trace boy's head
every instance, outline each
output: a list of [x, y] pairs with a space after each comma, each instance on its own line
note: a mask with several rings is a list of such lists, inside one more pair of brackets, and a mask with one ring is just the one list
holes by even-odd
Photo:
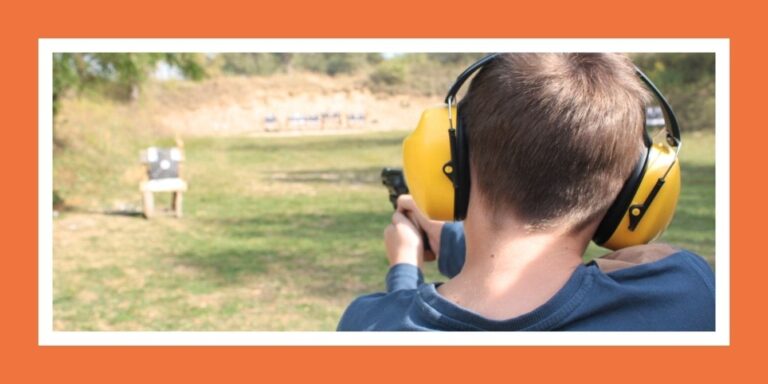
[[648, 94], [627, 57], [617, 54], [579, 53], [526, 53], [502, 55], [485, 65], [476, 75], [460, 105], [461, 117], [468, 141], [474, 196], [479, 195], [493, 210], [493, 221], [498, 222], [502, 215], [512, 213], [534, 230], [563, 225], [577, 231], [599, 220], [612, 203], [643, 151], [644, 107], [648, 99]]

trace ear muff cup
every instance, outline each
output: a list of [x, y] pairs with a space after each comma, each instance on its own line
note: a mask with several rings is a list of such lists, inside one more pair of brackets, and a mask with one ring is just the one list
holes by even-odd
[[[607, 239], [602, 242], [595, 241], [598, 245], [614, 250], [653, 241], [661, 235], [672, 221], [679, 197], [681, 185], [680, 166], [677, 157], [676, 149], [662, 143], [656, 143], [649, 148], [647, 162], [642, 179], [640, 180], [636, 191], [631, 198], [631, 202], [625, 209], [620, 221]], [[632, 210], [640, 210], [649, 197], [652, 197], [652, 204], [645, 204], [647, 209], [642, 216], [642, 220], [637, 220], [634, 227], [632, 221]]]
[[[448, 109], [444, 106], [425, 109], [416, 128], [403, 142], [403, 165], [404, 175], [411, 194], [420, 210], [433, 220], [449, 221], [454, 219], [454, 208], [456, 204], [454, 185], [450, 175], [456, 175], [456, 169], [450, 165], [452, 156], [449, 136], [447, 133], [449, 129]], [[452, 109], [454, 122], [456, 117], [456, 110]]]

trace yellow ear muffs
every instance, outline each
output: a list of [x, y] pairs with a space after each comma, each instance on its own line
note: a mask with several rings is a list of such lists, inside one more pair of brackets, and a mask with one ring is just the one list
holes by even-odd
[[[411, 193], [419, 209], [432, 219], [445, 221], [454, 220], [454, 187], [448, 174], [452, 174], [454, 170], [450, 168], [451, 150], [448, 132], [450, 125], [448, 115], [448, 110], [444, 105], [427, 109], [423, 112], [417, 127], [403, 142], [403, 158], [404, 174]], [[456, 108], [452, 109], [453, 120], [456, 120]]]
[[[682, 142], [677, 119], [668, 102], [657, 88], [643, 72], [636, 68], [636, 73], [660, 102], [666, 123], [666, 143], [653, 144], [646, 131], [646, 150], [611, 207], [599, 225], [593, 240], [597, 244], [610, 249], [616, 249], [649, 242], [660, 236], [672, 220], [680, 192], [680, 169], [677, 158]], [[459, 76], [446, 97], [446, 105], [427, 109], [423, 113], [417, 127], [404, 141], [403, 147], [404, 171], [406, 182], [417, 205], [432, 220], [461, 220], [467, 204], [469, 191], [467, 163], [461, 161], [468, 159], [467, 148], [460, 143], [464, 130], [459, 123], [455, 128], [453, 122], [458, 122], [455, 105], [455, 97], [464, 82], [476, 71], [495, 58], [498, 54], [490, 54], [469, 67]], [[459, 169], [453, 169], [458, 164]]]
[[678, 147], [671, 147], [663, 143], [655, 143], [650, 149], [644, 175], [634, 195], [620, 222], [607, 240], [603, 243], [598, 245], [614, 250], [630, 246], [647, 243], [654, 240], [663, 233], [673, 218], [681, 187], [680, 168], [677, 158]]

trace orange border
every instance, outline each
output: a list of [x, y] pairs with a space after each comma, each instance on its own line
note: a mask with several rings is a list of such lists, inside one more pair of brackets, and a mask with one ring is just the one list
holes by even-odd
[[[451, 5], [444, 1], [390, 1], [381, 3], [356, 1], [312, 2], [302, 6], [288, 2], [243, 2], [249, 5], [134, 0], [129, 2], [67, 1], [49, 5], [15, 2], [4, 5], [0, 21], [3, 56], [0, 65], [3, 147], [0, 153], [4, 183], [14, 186], [2, 188], [2, 264], [0, 281], [2, 340], [1, 377], [17, 378], [3, 382], [121, 381], [192, 380], [226, 382], [237, 379], [253, 381], [316, 380], [319, 376], [352, 377], [355, 381], [381, 379], [438, 382], [447, 379], [475, 382], [486, 379], [547, 381], [552, 380], [690, 381], [724, 381], [755, 369], [750, 360], [762, 351], [765, 335], [764, 317], [750, 314], [749, 308], [761, 306], [766, 261], [754, 240], [762, 237], [765, 226], [759, 221], [764, 208], [751, 203], [761, 201], [762, 161], [751, 162], [752, 153], [762, 153], [765, 134], [764, 62], [760, 60], [764, 53], [763, 12], [692, 1], [679, 2], [663, 1], [628, 2], [602, 1], [594, 5], [570, 1], [557, 7], [549, 2], [527, 2], [523, 5], [501, 0], [490, 12], [491, 2]], [[724, 37], [731, 38], [732, 129], [731, 347], [630, 348], [626, 347], [472, 347], [450, 348], [428, 347], [252, 347], [244, 348], [122, 347], [37, 347], [37, 39], [43, 37]]]

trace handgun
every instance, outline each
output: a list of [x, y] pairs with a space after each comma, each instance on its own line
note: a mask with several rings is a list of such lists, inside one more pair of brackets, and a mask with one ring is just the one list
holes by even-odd
[[[381, 174], [382, 184], [388, 189], [389, 195], [389, 199], [393, 206], [393, 209], [397, 209], [397, 200], [400, 195], [409, 193], [405, 178], [402, 169], [392, 168], [383, 168]], [[424, 246], [425, 251], [431, 251], [431, 247], [426, 232], [422, 231]]]
[[388, 189], [389, 195], [389, 199], [393, 206], [393, 210], [397, 208], [397, 200], [400, 195], [409, 193], [409, 191], [402, 170], [393, 168], [383, 168], [381, 174], [382, 184]]

